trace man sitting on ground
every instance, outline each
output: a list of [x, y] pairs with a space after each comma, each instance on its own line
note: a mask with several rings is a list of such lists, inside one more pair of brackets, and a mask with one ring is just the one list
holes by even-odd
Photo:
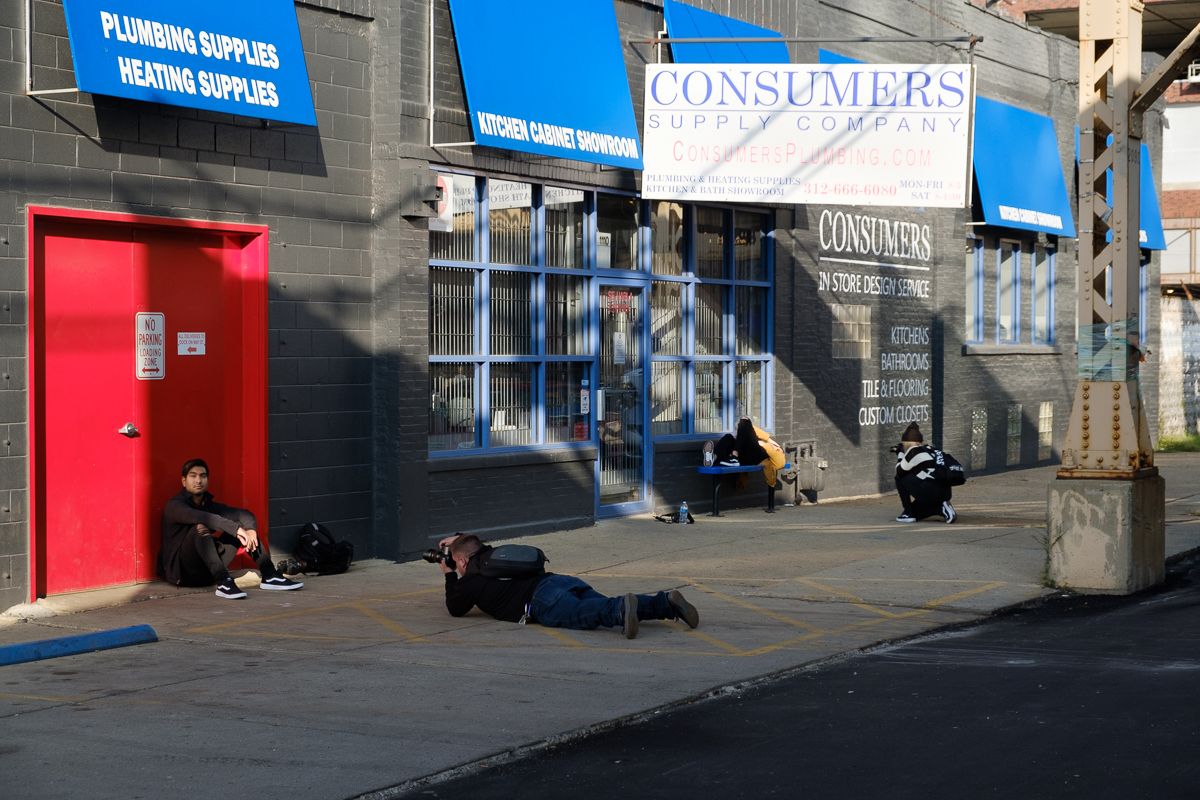
[[258, 539], [255, 516], [247, 510], [217, 503], [208, 491], [209, 476], [207, 464], [202, 459], [191, 459], [182, 468], [182, 491], [167, 502], [162, 516], [162, 547], [160, 552], [159, 571], [172, 584], [186, 586], [207, 586], [217, 583], [216, 596], [228, 599], [246, 598], [246, 593], [237, 586], [227, 570], [241, 546], [263, 574], [260, 588], [270, 590], [290, 590], [302, 588], [303, 584], [284, 577], [273, 565], [267, 545]]
[[946, 524], [953, 523], [958, 517], [951, 503], [952, 487], [936, 478], [937, 457], [935, 451], [924, 443], [918, 426], [914, 421], [904, 432], [898, 454], [895, 483], [903, 506], [903, 513], [896, 518], [897, 522], [914, 522], [938, 514], [944, 516]]
[[694, 629], [699, 625], [698, 611], [676, 590], [649, 595], [628, 594], [614, 598], [603, 596], [577, 577], [548, 573], [528, 578], [504, 580], [486, 577], [480, 573], [480, 558], [493, 550], [474, 535], [456, 535], [442, 540], [441, 546], [449, 545], [457, 572], [444, 562], [438, 562], [446, 577], [446, 606], [451, 616], [462, 617], [475, 606], [498, 620], [514, 622], [536, 622], [544, 626], [588, 630], [602, 626], [620, 628], [627, 639], [636, 638], [641, 620], [681, 619]]

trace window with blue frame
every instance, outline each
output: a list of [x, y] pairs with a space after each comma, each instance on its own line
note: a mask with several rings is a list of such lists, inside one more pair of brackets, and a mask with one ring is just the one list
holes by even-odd
[[1020, 341], [1020, 292], [1021, 270], [1021, 246], [1019, 242], [1001, 239], [997, 251], [997, 302], [996, 335], [997, 343], [1016, 343]]
[[1034, 244], [1032, 251], [1032, 324], [1032, 339], [1034, 343], [1052, 344], [1055, 338], [1054, 323], [1055, 248], [1040, 244]]
[[433, 454], [537, 446], [561, 446], [595, 441], [594, 394], [598, 378], [599, 289], [605, 280], [643, 279], [649, 303], [649, 382], [643, 382], [652, 437], [715, 433], [731, 429], [737, 416], [748, 415], [769, 425], [771, 373], [771, 225], [768, 213], [640, 199], [627, 195], [438, 171], [447, 198], [429, 224], [429, 451]]
[[984, 296], [984, 241], [970, 236], [966, 241], [965, 268], [965, 304], [964, 335], [966, 343], [982, 343], [984, 334], [983, 300]]

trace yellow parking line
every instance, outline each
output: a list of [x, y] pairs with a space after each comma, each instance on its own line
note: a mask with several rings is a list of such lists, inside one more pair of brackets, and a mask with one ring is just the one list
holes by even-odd
[[353, 606], [357, 603], [368, 603], [379, 602], [444, 591], [442, 588], [433, 588], [368, 599], [306, 609], [301, 609], [268, 616], [222, 623], [187, 630], [186, 633], [202, 633], [259, 622], [269, 621]]
[[969, 590], [967, 590], [938, 599], [925, 604], [926, 607], [932, 608], [947, 603], [951, 602], [1007, 585], [1006, 581], [995, 581], [984, 586]]
[[36, 696], [13, 694], [0, 694], [0, 699], [13, 699], [32, 700], [52, 702], [69, 702], [73, 703], [78, 702], [98, 701], [104, 699], [103, 697], [93, 698], [70, 697]]
[[691, 629], [684, 624], [664, 619], [663, 623], [671, 628], [689, 635], [715, 646], [733, 655], [740, 655], [744, 652], [740, 649], [717, 638], [700, 631]]
[[537, 627], [546, 635], [563, 643], [573, 649], [592, 649], [582, 642], [579, 641], [557, 629], [538, 625]]
[[352, 603], [351, 607], [359, 611], [368, 617], [378, 622], [390, 630], [404, 637], [409, 641], [418, 641], [422, 642], [427, 641], [424, 637], [414, 634], [398, 624], [361, 603]]
[[785, 623], [810, 630], [815, 633], [822, 633], [821, 629], [810, 624], [776, 612], [771, 611], [735, 597], [719, 592], [704, 585], [689, 579], [690, 583], [698, 589], [735, 604]]
[[852, 601], [850, 605], [888, 617], [895, 617], [900, 615], [867, 603], [859, 597], [850, 593], [825, 586], [813, 579], [800, 577], [795, 579], [798, 583], [803, 583], [837, 596], [843, 597]]

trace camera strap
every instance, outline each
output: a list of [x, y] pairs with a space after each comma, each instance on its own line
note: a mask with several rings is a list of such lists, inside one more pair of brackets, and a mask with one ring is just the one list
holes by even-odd
[[532, 619], [531, 612], [531, 603], [526, 603], [524, 609], [524, 613], [518, 622], [519, 625], [524, 625]]

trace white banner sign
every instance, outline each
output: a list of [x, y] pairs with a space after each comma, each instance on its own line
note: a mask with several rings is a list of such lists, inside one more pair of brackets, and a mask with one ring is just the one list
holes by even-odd
[[965, 207], [974, 80], [969, 65], [897, 65], [659, 64], [646, 67], [643, 195], [648, 198], [696, 201], [805, 203], [950, 208]]

